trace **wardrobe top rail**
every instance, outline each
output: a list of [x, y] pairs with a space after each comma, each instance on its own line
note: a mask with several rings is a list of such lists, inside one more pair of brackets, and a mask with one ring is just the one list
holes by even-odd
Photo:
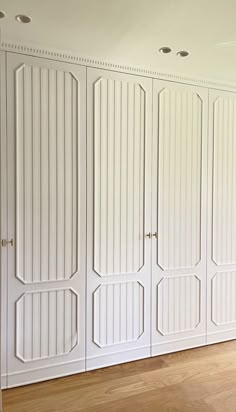
[[11, 52], [49, 59], [78, 64], [91, 67], [98, 68], [125, 73], [139, 75], [145, 77], [154, 78], [187, 84], [196, 85], [207, 88], [211, 88], [225, 90], [236, 92], [236, 84], [218, 81], [214, 79], [204, 78], [196, 76], [195, 77], [180, 75], [182, 74], [168, 73], [164, 73], [148, 68], [136, 66], [114, 63], [110, 61], [105, 61], [95, 58], [82, 56], [74, 52], [42, 47], [37, 47], [33, 45], [28, 45], [3, 41], [0, 46], [1, 51]]

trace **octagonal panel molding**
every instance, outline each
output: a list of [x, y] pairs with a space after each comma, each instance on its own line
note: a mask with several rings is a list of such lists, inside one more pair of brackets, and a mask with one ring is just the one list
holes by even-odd
[[94, 271], [101, 276], [137, 273], [144, 264], [144, 182], [145, 132], [145, 105], [146, 93], [140, 84], [128, 81], [100, 78], [94, 83]]
[[236, 322], [236, 271], [230, 271], [228, 272], [220, 272], [216, 273], [212, 279], [211, 283], [212, 303], [212, 322], [218, 326], [232, 323]]
[[30, 66], [24, 64], [17, 69], [15, 74], [16, 100], [16, 245], [16, 276], [23, 284], [49, 281], [68, 280], [79, 271], [78, 240], [78, 168], [78, 103], [79, 85], [78, 81], [72, 73], [44, 67]]
[[195, 275], [188, 275], [184, 276], [180, 276], [166, 277], [161, 280], [157, 287], [157, 297], [158, 301], [157, 308], [157, 329], [163, 336], [173, 334], [180, 333], [196, 329], [200, 321], [200, 316], [201, 286], [200, 288], [201, 283], [200, 279]]
[[40, 360], [70, 353], [79, 342], [78, 337], [78, 333], [79, 329], [78, 320], [79, 296], [71, 289], [59, 289], [61, 290], [40, 291], [23, 294], [16, 303], [16, 357], [25, 362]]
[[93, 315], [94, 319], [93, 324], [93, 341], [97, 346], [102, 347], [136, 341], [140, 338], [144, 331], [144, 287], [138, 282], [122, 282], [100, 285], [95, 291], [93, 297], [94, 308]]
[[158, 243], [157, 264], [162, 270], [192, 268], [197, 266], [201, 259], [201, 190], [202, 168], [202, 98], [194, 91], [180, 87], [170, 88], [164, 88], [158, 93], [154, 93], [154, 99], [158, 100], [155, 105], [158, 109], [158, 135], [159, 141], [158, 154], [158, 180], [157, 184], [158, 202]]
[[213, 106], [213, 165], [212, 188], [212, 260], [217, 265], [236, 264], [236, 216], [235, 212], [236, 206], [236, 197], [234, 189], [236, 185], [236, 175], [235, 171], [236, 155], [235, 135], [236, 121], [235, 114], [236, 100], [235, 95], [224, 94], [226, 96], [220, 96], [215, 99]]

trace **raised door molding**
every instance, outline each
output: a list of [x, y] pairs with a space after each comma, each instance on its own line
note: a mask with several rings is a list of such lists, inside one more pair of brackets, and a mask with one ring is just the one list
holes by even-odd
[[16, 258], [17, 264], [16, 276], [24, 283], [65, 280], [70, 278], [79, 271], [78, 263], [79, 259], [77, 247], [78, 239], [77, 231], [79, 210], [78, 193], [78, 180], [77, 171], [79, 167], [78, 160], [77, 144], [78, 116], [78, 95], [80, 86], [78, 80], [72, 73], [61, 70], [39, 66], [35, 63], [31, 65], [24, 64], [17, 68], [15, 74], [16, 96], [16, 163], [17, 167], [16, 196], [16, 217], [17, 225], [16, 238], [17, 254]]
[[236, 264], [236, 216], [235, 212], [236, 208], [236, 167], [235, 163], [236, 159], [236, 143], [235, 139], [236, 125], [236, 96], [230, 96], [226, 95], [217, 97], [213, 103], [214, 132], [213, 139], [212, 188], [213, 192], [212, 197], [212, 260], [218, 266]]
[[227, 325], [225, 324], [231, 325], [236, 323], [236, 271], [230, 271], [228, 272], [219, 272], [214, 275], [211, 281], [212, 307], [212, 314], [211, 318], [212, 322], [214, 322], [216, 326]]
[[144, 287], [138, 282], [121, 282], [119, 283], [111, 283], [100, 285], [95, 291], [93, 295], [93, 308], [94, 330], [94, 342], [100, 347], [108, 346], [135, 341], [138, 340], [144, 331]]
[[101, 78], [94, 83], [94, 271], [101, 276], [125, 274], [138, 272], [144, 266], [144, 211], [145, 201], [144, 196], [145, 128], [145, 110], [146, 92], [139, 83], [134, 83], [131, 76], [131, 81], [125, 81]]
[[[71, 289], [63, 289], [55, 290], [47, 291], [28, 292], [22, 295], [16, 303], [16, 356], [23, 362], [27, 362], [44, 359], [67, 354], [71, 352], [76, 345], [79, 344], [79, 333], [80, 328], [79, 319], [79, 295]], [[58, 317], [58, 311], [59, 306], [63, 316]]]
[[201, 320], [200, 293], [201, 280], [195, 275], [187, 275], [185, 276], [180, 276], [166, 277], [161, 280], [157, 287], [157, 329], [163, 336], [181, 333], [196, 329]]
[[173, 87], [169, 85], [161, 90], [158, 94], [154, 91], [154, 100], [158, 99], [159, 112], [158, 145], [158, 174], [157, 178], [158, 202], [158, 244], [157, 263], [163, 270], [188, 268], [197, 266], [201, 258], [201, 213], [202, 149], [202, 123], [203, 103], [201, 97], [191, 88]]

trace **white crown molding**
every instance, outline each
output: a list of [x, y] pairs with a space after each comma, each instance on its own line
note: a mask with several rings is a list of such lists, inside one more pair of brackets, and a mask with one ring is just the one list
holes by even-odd
[[236, 92], [236, 83], [230, 82], [228, 83], [223, 81], [195, 76], [193, 77], [186, 75], [171, 73], [164, 73], [148, 68], [123, 64], [119, 64], [110, 61], [100, 60], [101, 59], [82, 56], [75, 52], [58, 50], [50, 48], [40, 47], [33, 45], [29, 45], [7, 41], [2, 41], [0, 50], [10, 52], [28, 55], [71, 63], [98, 68], [133, 74], [148, 77], [184, 83], [196, 85], [203, 87], [207, 87], [232, 91]]

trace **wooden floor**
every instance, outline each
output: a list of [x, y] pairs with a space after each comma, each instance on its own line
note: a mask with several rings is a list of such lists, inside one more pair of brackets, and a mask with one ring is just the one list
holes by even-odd
[[81, 411], [88, 412], [139, 412], [143, 411], [154, 412], [176, 411], [185, 412], [203, 411], [236, 412], [236, 340], [225, 343], [191, 350], [149, 359], [133, 362], [69, 377], [9, 390], [5, 390], [3, 394], [3, 412], [77, 412]]

